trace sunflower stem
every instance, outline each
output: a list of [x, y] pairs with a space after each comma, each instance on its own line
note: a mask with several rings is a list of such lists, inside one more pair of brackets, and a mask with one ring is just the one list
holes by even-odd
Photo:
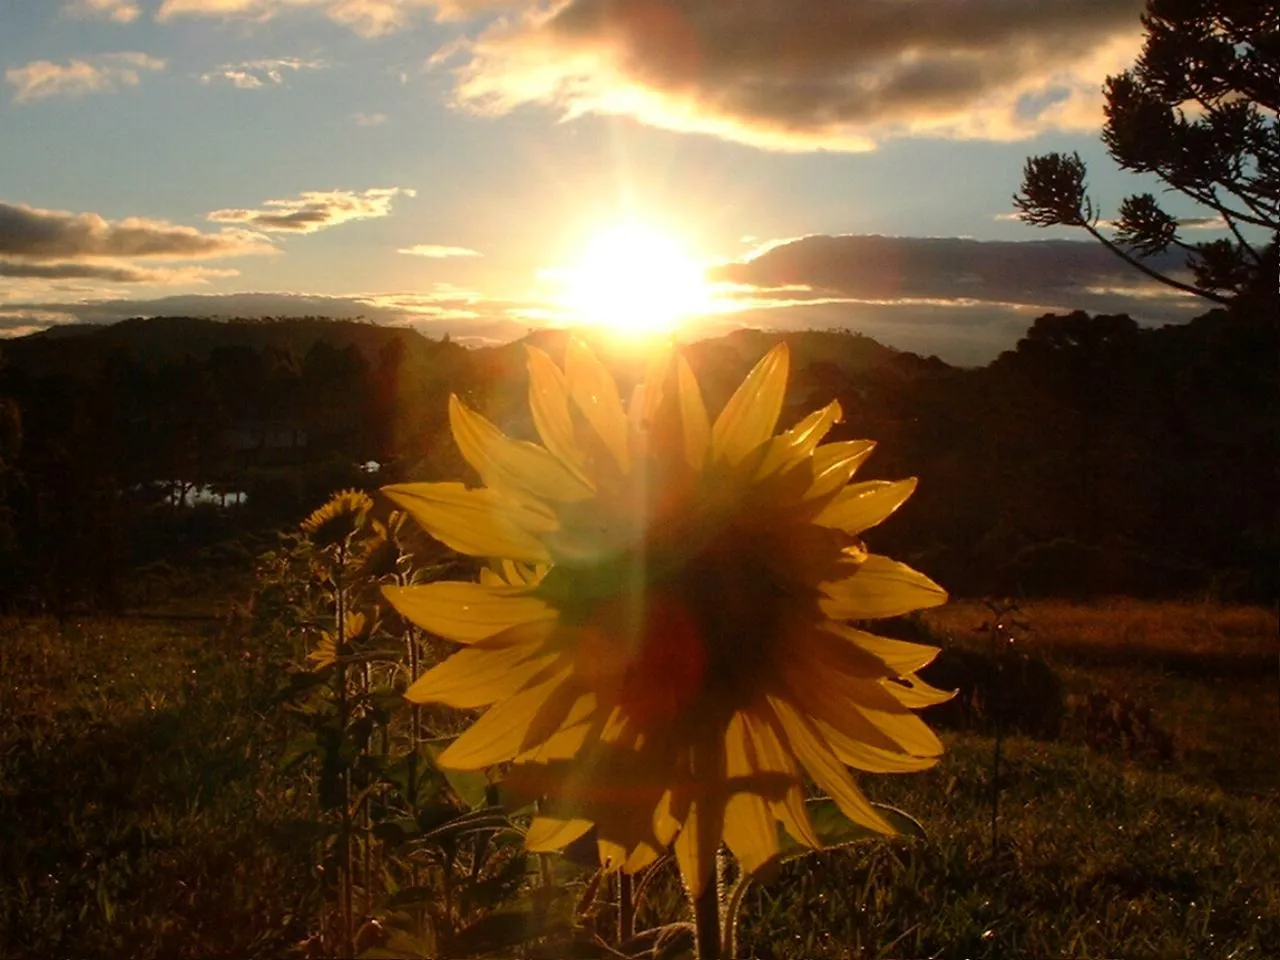
[[701, 893], [691, 898], [694, 912], [696, 953], [697, 960], [721, 960], [720, 895], [719, 871], [713, 868], [705, 882]]

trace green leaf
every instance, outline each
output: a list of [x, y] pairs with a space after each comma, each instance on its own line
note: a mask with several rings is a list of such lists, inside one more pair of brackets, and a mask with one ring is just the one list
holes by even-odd
[[417, 822], [422, 831], [431, 832], [447, 824], [465, 812], [450, 803], [433, 801], [425, 804], [419, 811], [417, 817]]
[[393, 910], [405, 907], [418, 905], [438, 900], [440, 896], [439, 892], [430, 887], [422, 886], [414, 886], [403, 889], [390, 898], [387, 903], [388, 908]]
[[[883, 834], [847, 818], [831, 798], [810, 798], [806, 803], [806, 809], [814, 831], [824, 850], [843, 849], [858, 843], [890, 839]], [[766, 883], [780, 865], [818, 852], [798, 842], [779, 827], [780, 852], [755, 872], [755, 877]], [[872, 803], [873, 807], [903, 836], [927, 840], [927, 835], [919, 822], [901, 810], [884, 804]]]
[[385, 821], [374, 825], [372, 831], [375, 837], [393, 847], [400, 845], [419, 836], [422, 831], [417, 822], [412, 819], [400, 819], [392, 821]]
[[[487, 792], [491, 782], [483, 771], [459, 771], [440, 766], [436, 763], [437, 768], [460, 799], [474, 811], [487, 806]], [[426, 746], [434, 764], [447, 747], [448, 743], [431, 743]]]
[[487, 915], [455, 935], [449, 942], [450, 953], [456, 955], [479, 955], [509, 950], [525, 943], [541, 933], [535, 917], [528, 911], [501, 911]]
[[385, 946], [369, 948], [360, 954], [361, 958], [385, 960], [416, 960], [430, 957], [438, 953], [427, 940], [413, 936], [407, 932], [396, 930], [392, 935]]
[[380, 775], [383, 781], [393, 786], [405, 802], [420, 805], [437, 800], [446, 784], [446, 780], [428, 755], [408, 753], [380, 764]]
[[504, 811], [499, 808], [487, 808], [466, 813], [424, 833], [421, 839], [429, 843], [442, 843], [456, 840], [462, 837], [479, 831], [508, 829], [512, 827]]
[[319, 747], [315, 735], [305, 734], [290, 740], [285, 747], [279, 763], [281, 770], [287, 771], [307, 758], [319, 753]]
[[[806, 801], [806, 809], [816, 835], [826, 849], [838, 848], [862, 841], [884, 839], [884, 835], [845, 817], [834, 801], [828, 798], [815, 798]], [[918, 821], [896, 808], [881, 804], [873, 803], [877, 811], [904, 836], [927, 839], [924, 829]], [[788, 834], [783, 833], [781, 857], [784, 861], [813, 852], [808, 848], [791, 839]]]

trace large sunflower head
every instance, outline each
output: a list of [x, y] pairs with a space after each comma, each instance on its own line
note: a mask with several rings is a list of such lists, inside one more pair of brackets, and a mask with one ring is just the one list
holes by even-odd
[[450, 405], [452, 434], [484, 484], [399, 484], [383, 491], [436, 537], [458, 551], [490, 560], [478, 583], [444, 582], [385, 590], [396, 609], [425, 628], [465, 647], [419, 679], [406, 694], [411, 699], [489, 710], [442, 755], [439, 762], [466, 770], [514, 761], [506, 779], [515, 790], [545, 800], [528, 838], [532, 849], [556, 849], [597, 826], [603, 861], [634, 870], [672, 842], [690, 889], [700, 890], [722, 838], [750, 871], [778, 851], [777, 821], [800, 842], [818, 845], [803, 806], [805, 774], [834, 798], [846, 816], [885, 833], [893, 831], [856, 786], [848, 769], [907, 772], [933, 765], [942, 746], [912, 710], [947, 697], [913, 676], [937, 649], [878, 637], [852, 624], [940, 604], [946, 593], [929, 579], [896, 561], [870, 553], [858, 536], [893, 513], [915, 488], [915, 481], [849, 483], [874, 446], [870, 441], [820, 443], [841, 414], [836, 402], [775, 435], [787, 384], [788, 348], [781, 344], [763, 357], [712, 422], [685, 357], [669, 351], [656, 358], [625, 406], [611, 375], [581, 341], [569, 339], [562, 368], [542, 351], [529, 348], [530, 406], [541, 445], [512, 439], [454, 398]]

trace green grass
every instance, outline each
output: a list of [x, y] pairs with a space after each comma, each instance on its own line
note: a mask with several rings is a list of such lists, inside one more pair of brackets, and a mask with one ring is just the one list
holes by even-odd
[[[1231, 793], [1280, 796], [1280, 624], [1274, 609], [1168, 602], [1148, 602], [1119, 598], [1087, 604], [1046, 601], [1025, 603], [1018, 618], [1030, 628], [1020, 646], [1045, 658], [1063, 679], [1069, 695], [1083, 696], [1101, 690], [1148, 705], [1160, 726], [1172, 734], [1178, 749], [1177, 775], [1189, 784], [1220, 788]], [[979, 627], [991, 614], [978, 603], [956, 603], [924, 613], [923, 619], [941, 643], [980, 648], [986, 641]]]
[[[1078, 714], [1068, 711], [1061, 742], [1011, 738], [1004, 743], [996, 852], [991, 844], [992, 739], [961, 733], [943, 735], [949, 751], [937, 768], [924, 774], [862, 779], [871, 798], [908, 810], [926, 826], [930, 843], [889, 843], [827, 854], [790, 867], [778, 881], [749, 895], [743, 938], [758, 957], [1272, 957], [1280, 954], [1280, 637], [1273, 610], [1109, 599], [1092, 605], [1045, 602], [1024, 604], [1020, 619], [1030, 628], [1020, 646], [1047, 659], [1077, 698], [1101, 690], [1150, 707], [1158, 725], [1174, 735], [1174, 761], [1128, 760], [1121, 751], [1099, 753], [1082, 744]], [[991, 615], [980, 603], [959, 603], [925, 613], [923, 620], [941, 643], [980, 649], [991, 641], [980, 627]]]
[[[1028, 605], [1029, 645], [1041, 652], [1078, 696], [1102, 689], [1149, 705], [1178, 748], [1169, 763], [1084, 746], [1071, 713], [1059, 742], [1005, 741], [997, 851], [991, 846], [991, 738], [947, 732], [948, 754], [929, 773], [861, 780], [873, 799], [899, 806], [922, 821], [931, 839], [872, 844], [798, 861], [747, 893], [742, 926], [744, 953], [762, 958], [963, 957], [1271, 957], [1280, 952], [1280, 722], [1274, 614], [1264, 611], [1126, 602], [1101, 605]], [[218, 622], [86, 619], [62, 625], [42, 620], [0, 622], [0, 958], [244, 958], [285, 956], [313, 931], [317, 907], [313, 850], [287, 828], [312, 809], [304, 780], [276, 769], [288, 732], [272, 696], [284, 674], [263, 641], [231, 641]], [[981, 607], [956, 604], [925, 619], [944, 642], [981, 647]]]
[[776, 883], [749, 894], [743, 927], [744, 941], [762, 958], [801, 957], [1269, 957], [1280, 942], [1280, 833], [1276, 828], [1277, 800], [1230, 796], [1217, 789], [1188, 784], [1177, 772], [1146, 770], [1092, 754], [1080, 747], [1015, 739], [1006, 744], [999, 817], [999, 850], [992, 852], [990, 831], [991, 741], [960, 734], [948, 739], [948, 757], [938, 768], [923, 775], [867, 781], [872, 797], [910, 811], [925, 825], [931, 842], [896, 842], [825, 854], [790, 867]]
[[285, 840], [284, 824], [306, 798], [291, 798], [291, 786], [273, 773], [278, 727], [270, 702], [276, 672], [262, 656], [224, 641], [218, 623], [84, 620], [59, 625], [49, 620], [0, 622], [0, 906], [0, 958], [94, 958], [278, 957], [305, 933], [310, 911], [309, 851]]

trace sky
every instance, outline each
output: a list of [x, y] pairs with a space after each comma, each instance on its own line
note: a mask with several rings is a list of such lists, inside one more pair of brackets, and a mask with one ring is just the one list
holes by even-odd
[[[636, 220], [671, 238], [716, 286], [683, 333], [710, 334], [743, 325], [782, 329], [846, 327], [896, 347], [967, 365], [987, 362], [1047, 311], [1127, 312], [1146, 324], [1185, 320], [1204, 311], [1204, 304], [1150, 284], [1087, 237], [1017, 222], [1011, 202], [1028, 155], [1075, 150], [1089, 163], [1091, 192], [1103, 210], [1155, 185], [1116, 171], [1100, 144], [1103, 79], [1131, 64], [1141, 47], [1140, 0], [427, 0], [0, 0], [0, 337], [25, 334], [55, 324], [145, 315], [356, 316], [480, 342], [515, 338], [531, 327], [577, 320], [564, 285], [602, 230]], [[640, 254], [603, 277], [621, 306], [664, 288], [657, 267]], [[1168, 204], [1193, 226], [1198, 209]]]

